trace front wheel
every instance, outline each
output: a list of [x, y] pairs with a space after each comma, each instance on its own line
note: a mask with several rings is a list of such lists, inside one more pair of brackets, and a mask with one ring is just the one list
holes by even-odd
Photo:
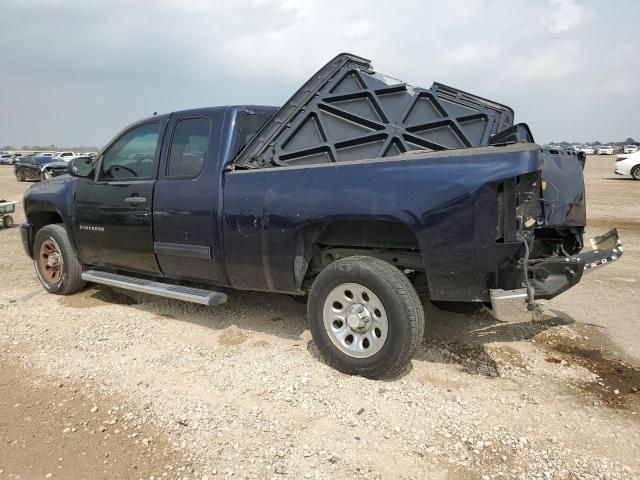
[[82, 266], [73, 250], [66, 231], [62, 225], [52, 224], [41, 228], [37, 233], [34, 240], [33, 255], [36, 272], [40, 281], [47, 291], [54, 294], [65, 295], [81, 290], [86, 284], [81, 278]]
[[23, 182], [25, 181], [25, 177], [23, 173], [22, 172], [18, 172], [17, 174], [16, 172], [16, 177], [18, 182]]
[[3, 219], [3, 224], [5, 228], [9, 228], [13, 227], [14, 223], [13, 217], [10, 215], [5, 215]]
[[631, 176], [636, 180], [640, 180], [640, 165], [636, 165], [631, 171]]
[[394, 266], [381, 260], [364, 256], [353, 256], [333, 262], [320, 273], [313, 284], [308, 300], [308, 314], [311, 332], [315, 343], [327, 362], [335, 368], [345, 373], [359, 375], [370, 378], [393, 377], [398, 375], [410, 361], [422, 339], [424, 332], [424, 314], [421, 302], [414, 288], [406, 276]]
[[47, 180], [51, 178], [52, 178], [53, 175], [51, 171], [47, 169], [46, 169], [42, 171], [41, 176], [41, 180]]

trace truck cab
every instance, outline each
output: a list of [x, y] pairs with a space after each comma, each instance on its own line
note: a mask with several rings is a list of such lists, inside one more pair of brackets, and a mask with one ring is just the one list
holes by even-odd
[[[223, 258], [221, 230], [222, 226], [221, 203], [222, 171], [276, 109], [272, 107], [247, 106], [194, 109], [151, 117], [129, 125], [114, 138], [93, 161], [79, 159], [72, 164], [72, 168], [88, 168], [74, 184], [73, 205], [68, 208], [61, 206], [57, 209], [83, 264], [159, 277], [227, 284]], [[36, 229], [41, 221], [35, 211], [31, 216]], [[68, 176], [60, 185], [68, 185]]]

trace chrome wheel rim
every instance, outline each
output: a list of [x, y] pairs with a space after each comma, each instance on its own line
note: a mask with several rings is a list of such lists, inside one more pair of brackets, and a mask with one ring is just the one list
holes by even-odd
[[337, 286], [331, 291], [325, 300], [323, 308], [323, 316], [324, 328], [332, 342], [340, 351], [354, 358], [368, 358], [379, 352], [384, 345], [388, 334], [388, 321], [385, 309], [379, 298], [368, 287], [355, 283], [345, 283]]
[[38, 259], [39, 267], [39, 272], [44, 280], [51, 285], [59, 283], [63, 275], [63, 258], [59, 247], [53, 238], [49, 238], [41, 244]]
[[44, 178], [46, 179], [50, 179], [52, 176], [51, 172], [47, 170], [45, 170], [44, 173]]

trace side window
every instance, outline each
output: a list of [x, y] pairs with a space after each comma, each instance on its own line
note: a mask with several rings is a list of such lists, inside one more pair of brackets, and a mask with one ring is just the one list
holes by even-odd
[[238, 142], [238, 154], [249, 143], [266, 122], [270, 119], [272, 115], [264, 114], [244, 114], [241, 120]]
[[171, 141], [166, 176], [168, 177], [191, 178], [198, 176], [204, 164], [206, 158], [209, 141], [209, 129], [210, 131], [209, 119], [205, 117], [191, 118], [181, 120], [176, 123]]
[[123, 135], [104, 153], [98, 179], [104, 181], [113, 180], [125, 180], [148, 179], [154, 177], [154, 164], [161, 126], [159, 122], [137, 126]]

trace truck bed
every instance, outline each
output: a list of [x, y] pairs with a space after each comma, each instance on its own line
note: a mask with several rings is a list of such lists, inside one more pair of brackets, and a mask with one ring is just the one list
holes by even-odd
[[427, 89], [412, 86], [374, 70], [370, 61], [350, 54], [341, 54], [328, 63], [306, 82], [262, 129], [236, 160], [235, 165], [240, 168], [257, 168], [269, 166], [302, 165], [394, 156], [412, 150], [440, 150], [466, 148], [490, 144], [497, 135], [513, 126], [514, 113], [509, 107], [438, 83]]

